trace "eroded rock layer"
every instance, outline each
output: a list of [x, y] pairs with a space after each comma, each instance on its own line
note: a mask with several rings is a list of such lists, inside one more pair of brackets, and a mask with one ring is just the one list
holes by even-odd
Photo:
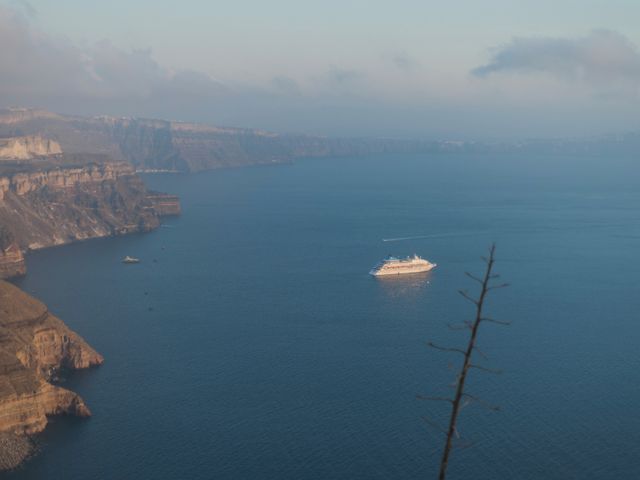
[[115, 159], [131, 163], [139, 171], [199, 171], [227, 167], [290, 162], [299, 157], [312, 157], [429, 151], [435, 147], [431, 142], [411, 141], [388, 139], [333, 139], [324, 137], [304, 135], [285, 135], [257, 129], [230, 128], [199, 124], [151, 119], [99, 116], [87, 117], [60, 115], [44, 111], [24, 109], [0, 109], [0, 136], [10, 137], [21, 135], [45, 135], [58, 143], [65, 154], [101, 153]]
[[43, 137], [39, 135], [30, 135], [28, 136], [9, 138], [0, 138], [0, 161], [7, 159], [10, 160], [28, 160], [40, 157], [45, 157], [55, 155], [61, 155], [62, 151], [58, 142]]
[[23, 251], [36, 249], [88, 239], [150, 230], [159, 226], [159, 216], [178, 214], [180, 210], [179, 199], [171, 195], [148, 191], [131, 165], [124, 162], [99, 161], [75, 165], [56, 163], [20, 166], [14, 170], [8, 167], [0, 170], [0, 278], [7, 278], [25, 273]]
[[161, 216], [169, 216], [180, 215], [181, 211], [180, 201], [178, 196], [160, 192], [150, 191], [147, 195], [147, 199], [151, 202], [156, 213]]
[[5, 445], [0, 451], [0, 468], [4, 465], [12, 465], [25, 451], [24, 442], [17, 440], [17, 436], [36, 433], [45, 429], [48, 415], [69, 414], [90, 417], [90, 411], [81, 398], [73, 392], [50, 383], [50, 379], [62, 368], [71, 369], [86, 368], [103, 363], [103, 358], [79, 336], [48, 311], [44, 304], [7, 282], [0, 280], [0, 444]]
[[26, 267], [23, 253], [18, 245], [12, 232], [8, 225], [0, 224], [0, 278], [9, 278], [26, 274]]
[[17, 467], [32, 453], [33, 445], [30, 439], [24, 436], [5, 432], [1, 432], [0, 435], [0, 471], [13, 469]]

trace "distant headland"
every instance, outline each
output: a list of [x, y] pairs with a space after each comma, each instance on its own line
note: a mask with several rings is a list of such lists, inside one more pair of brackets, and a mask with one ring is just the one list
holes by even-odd
[[[68, 153], [59, 141], [48, 134], [45, 127], [30, 134], [22, 134], [23, 120], [53, 121], [57, 116], [40, 112], [20, 110], [2, 117], [2, 128], [15, 129], [10, 136], [0, 136], [0, 278], [9, 278], [27, 274], [25, 256], [29, 251], [88, 239], [148, 231], [158, 227], [162, 216], [180, 214], [180, 202], [177, 196], [148, 190], [132, 165], [120, 158], [115, 159], [102, 152]], [[17, 467], [32, 451], [31, 435], [45, 429], [48, 415], [67, 414], [90, 416], [89, 409], [77, 394], [50, 383], [60, 368], [79, 369], [101, 364], [104, 360], [84, 340], [48, 311], [47, 307], [11, 284], [0, 279], [0, 470]]]

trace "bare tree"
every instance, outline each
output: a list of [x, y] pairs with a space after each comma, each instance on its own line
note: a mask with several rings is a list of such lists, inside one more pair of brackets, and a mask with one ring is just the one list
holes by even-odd
[[443, 430], [447, 434], [440, 465], [439, 480], [445, 480], [450, 454], [453, 447], [454, 438], [458, 438], [457, 423], [458, 415], [463, 404], [463, 400], [474, 401], [492, 410], [499, 410], [499, 407], [489, 405], [478, 398], [465, 392], [465, 384], [468, 372], [472, 368], [492, 373], [500, 373], [500, 371], [487, 368], [478, 364], [473, 363], [472, 359], [474, 351], [484, 358], [487, 358], [478, 348], [476, 343], [480, 325], [484, 322], [488, 322], [509, 326], [510, 322], [499, 321], [488, 317], [483, 316], [483, 307], [487, 294], [492, 290], [509, 286], [505, 283], [492, 285], [492, 281], [500, 277], [492, 272], [495, 260], [495, 243], [490, 248], [488, 257], [482, 257], [486, 264], [486, 269], [482, 279], [468, 272], [464, 272], [468, 277], [480, 284], [480, 292], [477, 298], [472, 297], [464, 290], [458, 291], [462, 296], [475, 305], [475, 318], [473, 322], [467, 321], [460, 325], [448, 325], [453, 329], [470, 329], [470, 336], [466, 349], [442, 347], [431, 342], [427, 343], [430, 347], [443, 351], [462, 354], [464, 359], [455, 384], [455, 394], [453, 398], [443, 397], [431, 397], [419, 396], [418, 398], [426, 400], [443, 401], [451, 403], [451, 411], [448, 428]]

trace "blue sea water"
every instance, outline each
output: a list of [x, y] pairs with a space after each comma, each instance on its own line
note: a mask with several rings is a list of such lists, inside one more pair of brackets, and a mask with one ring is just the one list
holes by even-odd
[[[484, 365], [505, 371], [499, 376], [472, 369], [468, 384], [469, 392], [502, 409], [494, 413], [474, 403], [462, 409], [458, 431], [471, 446], [452, 452], [450, 479], [640, 479], [640, 268], [640, 162], [635, 158], [438, 155], [303, 160], [291, 165], [215, 171], [196, 175], [161, 175], [145, 177], [152, 188], [181, 195], [183, 214], [152, 233], [92, 241], [36, 252], [28, 257], [29, 274], [17, 284], [38, 297], [106, 357], [104, 366], [68, 375], [62, 385], [80, 393], [95, 414], [89, 419], [55, 418], [39, 440], [41, 453], [7, 479], [65, 478], [244, 479], [435, 479], [444, 435], [422, 419], [446, 424], [448, 405], [416, 400], [416, 395], [450, 394], [458, 357], [426, 347], [427, 340], [450, 346], [464, 346], [467, 333], [448, 329], [447, 324], [472, 318], [473, 308], [456, 291], [477, 287], [463, 272], [482, 273], [481, 257], [494, 240], [497, 244], [497, 270], [512, 286], [489, 295], [487, 314], [513, 323], [509, 327], [485, 324], [478, 337]], [[366, 275], [372, 265], [388, 254], [419, 254], [440, 265], [430, 274], [382, 280]], [[140, 265], [120, 264], [125, 254], [142, 258]]]

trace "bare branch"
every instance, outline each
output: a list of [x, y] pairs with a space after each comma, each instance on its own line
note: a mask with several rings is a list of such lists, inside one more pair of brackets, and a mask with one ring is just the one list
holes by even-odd
[[489, 373], [497, 374], [501, 374], [503, 373], [502, 370], [491, 369], [489, 368], [474, 364], [468, 364], [468, 367], [471, 368], [475, 368], [480, 370], [485, 371]]
[[500, 407], [498, 406], [492, 405], [479, 398], [467, 393], [463, 393], [463, 396], [470, 400], [475, 402], [488, 409], [494, 411], [500, 411]]
[[462, 324], [457, 324], [448, 323], [447, 325], [449, 329], [454, 330], [461, 330], [470, 329], [472, 328], [472, 324], [470, 322], [466, 321]]
[[481, 356], [486, 357], [476, 346], [478, 331], [483, 319], [496, 323], [506, 323], [483, 317], [482, 312], [485, 299], [489, 291], [507, 286], [507, 284], [490, 286], [489, 282], [499, 276], [491, 272], [495, 262], [495, 244], [492, 244], [489, 250], [489, 257], [481, 257], [486, 264], [486, 269], [481, 279], [465, 271], [467, 276], [481, 284], [481, 289], [477, 299], [472, 297], [465, 290], [459, 290], [460, 294], [476, 306], [476, 312], [474, 321], [468, 323], [471, 332], [467, 346], [464, 351], [460, 349], [438, 347], [430, 343], [432, 347], [447, 351], [453, 351], [464, 354], [464, 359], [454, 387], [455, 393], [451, 401], [452, 407], [446, 438], [440, 465], [439, 480], [445, 480], [450, 455], [455, 437], [459, 438], [457, 427], [457, 420], [460, 409], [465, 407], [470, 400], [475, 400], [494, 411], [498, 408], [489, 405], [464, 392], [466, 378], [470, 368], [475, 368], [492, 373], [501, 373], [495, 370], [471, 363], [473, 351], [477, 351]]
[[475, 442], [459, 442], [459, 444], [455, 446], [461, 450], [462, 450], [466, 449], [476, 444], [477, 442], [473, 441]]
[[481, 321], [485, 321], [497, 324], [508, 326], [512, 324], [512, 322], [508, 321], [504, 321], [498, 320], [488, 317], [483, 317], [482, 316]]
[[435, 422], [424, 416], [421, 419], [431, 426], [442, 432], [446, 434], [447, 433], [446, 429], [441, 426]]
[[457, 348], [453, 348], [443, 347], [437, 345], [432, 342], [428, 342], [427, 345], [432, 348], [443, 351], [453, 352], [460, 353], [464, 355], [466, 354], [466, 352], [462, 350]]
[[454, 401], [450, 398], [446, 397], [437, 397], [429, 396], [417, 395], [416, 398], [420, 400], [437, 401], [443, 401], [451, 403]]
[[481, 284], [481, 286], [483, 282], [482, 279], [479, 278], [469, 272], [464, 272], [466, 276], [467, 276], [473, 280]]
[[486, 360], [488, 360], [488, 356], [483, 352], [481, 351], [477, 345], [475, 347], [474, 345], [474, 350], [480, 354], [480, 356]]
[[496, 290], [496, 289], [505, 288], [511, 285], [508, 283], [504, 283], [499, 285], [487, 287], [487, 291]]
[[468, 294], [466, 291], [462, 290], [458, 290], [458, 293], [471, 302], [477, 306], [478, 306], [479, 302]]

